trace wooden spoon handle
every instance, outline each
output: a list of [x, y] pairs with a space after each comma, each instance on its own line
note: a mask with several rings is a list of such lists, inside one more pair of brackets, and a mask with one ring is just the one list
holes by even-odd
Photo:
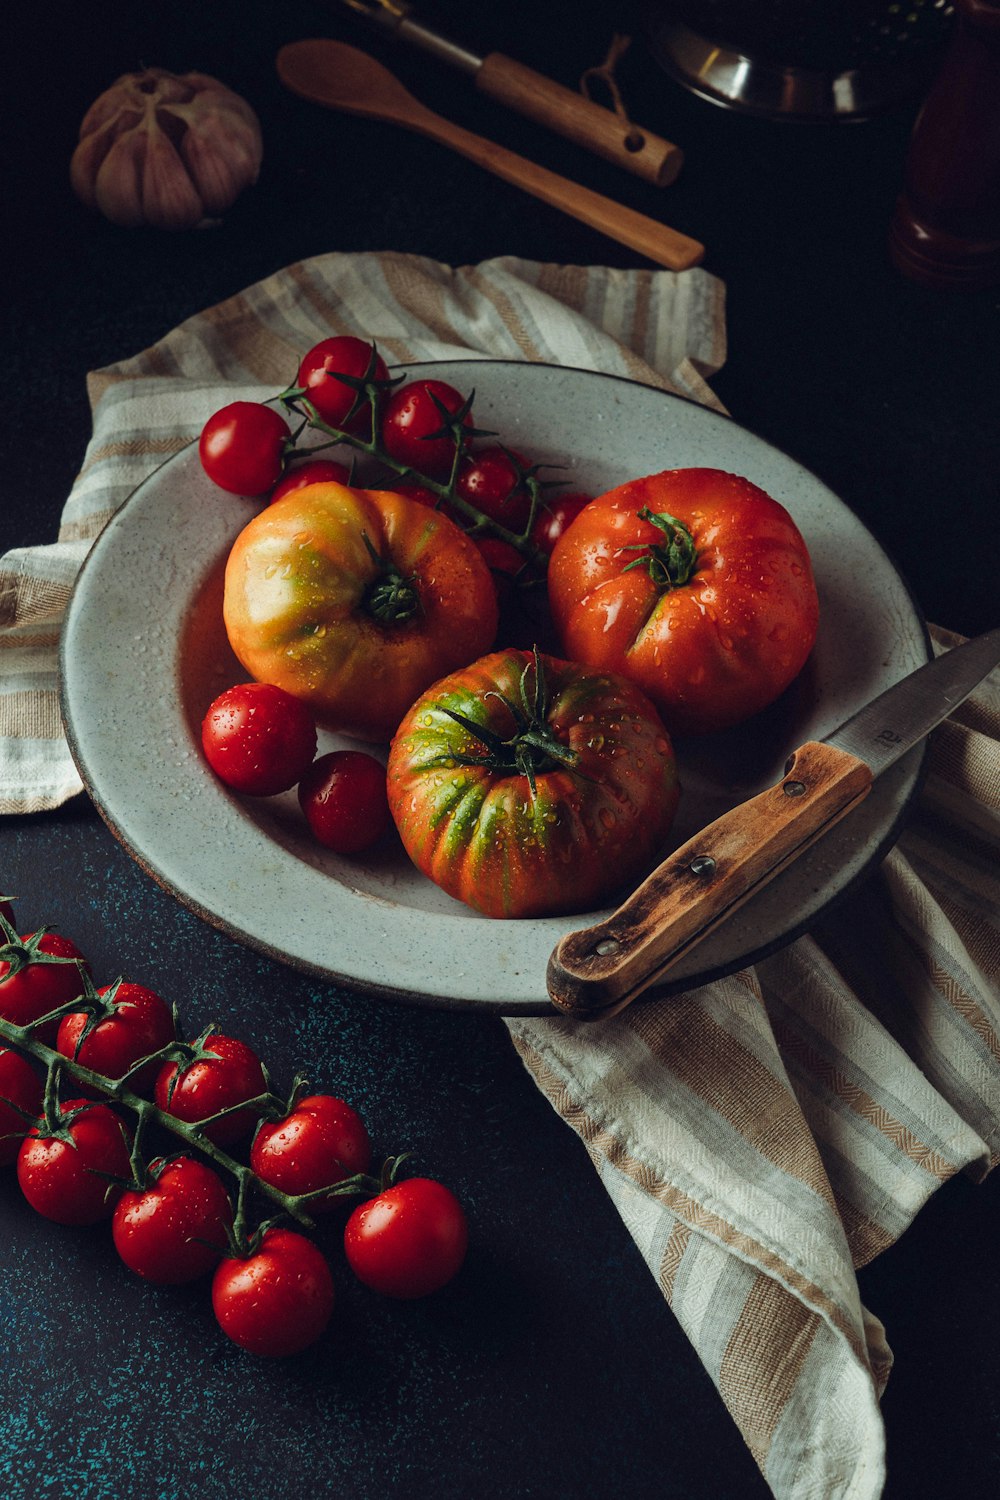
[[683, 152], [678, 146], [644, 129], [630, 125], [613, 112], [507, 56], [496, 52], [486, 55], [474, 76], [477, 89], [517, 112], [545, 126], [636, 175], [661, 187], [675, 181], [683, 163]]
[[872, 783], [872, 771], [863, 761], [831, 745], [811, 741], [797, 750], [781, 782], [717, 819], [663, 862], [611, 917], [590, 928], [566, 935], [557, 945], [548, 963], [548, 990], [555, 1007], [579, 1019], [590, 1019], [615, 1014], [656, 981], [734, 910], [796, 858], [867, 795]]
[[696, 265], [704, 259], [705, 248], [700, 242], [569, 180], [451, 122], [423, 107], [396, 121], [454, 149], [478, 165], [664, 267], [677, 272]]

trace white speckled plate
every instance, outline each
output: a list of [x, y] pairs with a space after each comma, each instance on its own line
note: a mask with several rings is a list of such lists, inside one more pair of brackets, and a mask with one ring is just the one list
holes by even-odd
[[[232, 797], [205, 767], [199, 752], [199, 724], [212, 698], [245, 675], [230, 653], [221, 622], [222, 571], [230, 543], [252, 513], [245, 501], [221, 493], [204, 477], [193, 445], [151, 475], [108, 524], [81, 570], [62, 641], [63, 712], [74, 757], [90, 794], [112, 830], [152, 876], [198, 914], [237, 938], [295, 966], [367, 991], [417, 1003], [525, 1014], [546, 1012], [546, 960], [559, 937], [598, 916], [514, 921], [484, 919], [448, 897], [411, 867], [398, 841], [361, 860], [340, 859], [310, 841], [293, 795], [259, 801]], [[814, 654], [797, 684], [749, 729], [678, 746], [684, 796], [671, 844], [678, 843], [719, 813], [777, 779], [790, 749], [829, 731], [856, 708], [929, 658], [926, 630], [903, 581], [865, 527], [835, 495], [799, 464], [721, 415], [634, 382], [573, 369], [479, 360], [409, 367], [476, 392], [476, 421], [537, 461], [559, 465], [571, 487], [596, 494], [630, 478], [674, 467], [709, 465], [745, 475], [785, 504], [802, 530], [813, 558], [821, 600], [821, 625]], [[804, 930], [883, 855], [894, 839], [923, 763], [919, 748], [881, 779], [864, 805], [726, 923], [679, 967], [669, 987], [691, 987], [771, 952]], [[136, 700], [143, 703], [142, 727], [137, 730]], [[324, 735], [321, 750], [339, 743]]]

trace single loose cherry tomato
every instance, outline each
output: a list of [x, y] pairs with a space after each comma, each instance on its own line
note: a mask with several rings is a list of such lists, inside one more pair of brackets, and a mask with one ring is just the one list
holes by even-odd
[[372, 756], [360, 751], [333, 751], [316, 759], [299, 782], [298, 799], [313, 836], [326, 847], [340, 854], [355, 854], [375, 844], [392, 826], [386, 791], [385, 767]]
[[237, 537], [227, 561], [223, 613], [230, 645], [248, 673], [260, 682], [275, 683], [308, 704], [322, 724], [370, 741], [387, 740], [416, 696], [439, 676], [491, 646], [498, 621], [493, 581], [472, 540], [444, 516], [393, 492], [355, 489], [331, 484], [310, 486], [259, 513]]
[[345, 484], [349, 482], [350, 472], [347, 466], [332, 460], [314, 459], [291, 467], [275, 487], [270, 496], [270, 503], [273, 504], [287, 495], [312, 483], [333, 482]]
[[43, 1082], [26, 1058], [11, 1049], [1, 1049], [0, 1054], [0, 1166], [9, 1165], [15, 1161], [23, 1138], [31, 1127], [32, 1121], [41, 1114], [43, 1097]]
[[520, 476], [528, 469], [528, 461], [519, 454], [508, 452], [498, 445], [490, 445], [462, 459], [456, 479], [455, 490], [458, 495], [481, 512], [516, 534], [522, 533], [527, 524], [530, 513], [530, 496]]
[[148, 1185], [141, 1190], [125, 1190], [119, 1199], [112, 1220], [112, 1235], [117, 1252], [129, 1269], [150, 1282], [161, 1284], [179, 1284], [199, 1278], [216, 1266], [227, 1248], [227, 1228], [233, 1221], [232, 1205], [220, 1177], [209, 1167], [195, 1158], [180, 1156], [168, 1160], [156, 1159], [147, 1167]]
[[222, 408], [210, 417], [203, 428], [199, 442], [199, 454], [203, 470], [213, 482], [225, 491], [254, 498], [269, 490], [281, 475], [290, 430], [283, 417], [272, 407], [260, 403], [237, 401]]
[[[172, 1010], [159, 995], [144, 986], [120, 981], [97, 990], [97, 995], [104, 1003], [103, 1010], [95, 1015], [85, 1011], [66, 1014], [59, 1026], [56, 1047], [61, 1054], [102, 1075], [117, 1080], [127, 1073], [134, 1063], [164, 1047], [176, 1037]], [[139, 1092], [153, 1083], [159, 1066], [154, 1062], [134, 1075], [129, 1085]]]
[[388, 379], [387, 367], [372, 345], [355, 336], [341, 335], [322, 340], [309, 350], [300, 363], [297, 384], [305, 389], [305, 397], [328, 425], [356, 435], [371, 433], [371, 409], [369, 403], [362, 392], [357, 410], [350, 414], [359, 394], [358, 390], [338, 377], [346, 375], [357, 380], [384, 381]]
[[241, 1348], [264, 1357], [280, 1357], [298, 1353], [318, 1340], [329, 1323], [335, 1300], [333, 1280], [326, 1259], [308, 1238], [292, 1230], [276, 1227], [265, 1231], [259, 1249], [245, 1258], [228, 1257], [217, 1266], [212, 1285], [212, 1302], [215, 1316], [224, 1333]]
[[817, 593], [806, 544], [787, 509], [746, 478], [711, 468], [670, 470], [628, 482], [589, 503], [557, 543], [547, 573], [550, 605], [565, 655], [596, 668], [621, 673], [647, 692], [673, 734], [701, 734], [737, 725], [773, 702], [800, 672], [812, 648], [819, 623]]
[[[381, 431], [383, 446], [394, 459], [432, 478], [447, 475], [453, 466], [456, 445], [440, 407], [455, 417], [463, 407], [466, 399], [451, 385], [435, 379], [419, 379], [400, 386], [389, 398], [382, 414]], [[463, 418], [463, 424], [472, 429], [471, 409]]]
[[415, 1299], [437, 1291], [454, 1277], [464, 1262], [469, 1237], [466, 1216], [455, 1195], [439, 1182], [424, 1177], [402, 1180], [354, 1210], [345, 1227], [344, 1245], [348, 1263], [359, 1280], [380, 1294], [398, 1299]]
[[17, 1159], [17, 1178], [23, 1194], [32, 1207], [49, 1220], [66, 1225], [87, 1225], [111, 1217], [121, 1192], [121, 1182], [131, 1179], [130, 1135], [119, 1116], [108, 1106], [78, 1098], [61, 1102], [62, 1126], [67, 1138], [48, 1134], [42, 1121], [35, 1125], [20, 1146]]
[[[262, 1123], [255, 1135], [250, 1154], [250, 1166], [262, 1180], [290, 1195], [309, 1193], [359, 1173], [367, 1173], [371, 1159], [371, 1147], [367, 1130], [359, 1114], [344, 1101], [329, 1095], [310, 1095], [300, 1100], [282, 1121]], [[316, 1199], [309, 1205], [310, 1211], [323, 1212], [335, 1207], [338, 1198]]]
[[[199, 1123], [215, 1114], [268, 1092], [267, 1080], [259, 1059], [249, 1046], [237, 1039], [210, 1033], [197, 1048], [195, 1058], [182, 1066], [172, 1062], [165, 1063], [156, 1079], [154, 1095], [157, 1106], [177, 1118], [190, 1123]], [[206, 1128], [205, 1135], [218, 1145], [231, 1144], [250, 1132], [256, 1120], [252, 1110], [236, 1110]]]
[[[89, 972], [87, 961], [73, 942], [57, 933], [43, 930], [0, 946], [0, 1017], [14, 1025], [25, 1026], [79, 996], [84, 988], [81, 967]], [[51, 1046], [57, 1034], [59, 1021], [52, 1021], [34, 1034]]]
[[294, 786], [311, 763], [318, 746], [314, 718], [304, 703], [280, 687], [262, 681], [234, 685], [214, 700], [202, 724], [202, 743], [205, 757], [214, 772], [229, 787], [244, 794], [266, 796], [277, 794]]
[[538, 548], [549, 556], [563, 534], [582, 511], [591, 501], [593, 497], [579, 492], [567, 492], [557, 496], [542, 499], [537, 510], [531, 533], [531, 539]]

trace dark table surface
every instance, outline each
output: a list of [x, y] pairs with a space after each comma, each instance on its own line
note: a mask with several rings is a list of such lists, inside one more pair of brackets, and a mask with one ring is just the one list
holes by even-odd
[[[110, 1250], [105, 1230], [62, 1230], [34, 1216], [7, 1174], [0, 1183], [2, 1238], [0, 1487], [10, 1500], [267, 1496], [296, 1491], [345, 1496], [752, 1497], [768, 1493], [748, 1452], [606, 1197], [581, 1146], [521, 1070], [500, 1020], [378, 1003], [282, 968], [202, 924], [139, 870], [82, 796], [58, 812], [0, 823], [0, 883], [17, 893], [21, 930], [50, 921], [77, 941], [103, 976], [122, 971], [176, 999], [182, 1011], [245, 1035], [285, 1083], [300, 1066], [363, 1111], [379, 1150], [413, 1149], [420, 1168], [449, 1182], [468, 1206], [473, 1236], [467, 1266], [452, 1287], [424, 1304], [384, 1304], [350, 1280], [330, 1231], [340, 1304], [328, 1339], [296, 1361], [248, 1361], [215, 1330], [203, 1289], [154, 1291], [133, 1280]], [[283, 93], [272, 62], [282, 42], [327, 33], [365, 44], [361, 27], [330, 2], [284, 7], [253, 1], [57, 4], [8, 16], [4, 406], [0, 541], [6, 547], [52, 540], [89, 433], [85, 373], [140, 350], [188, 316], [292, 262], [319, 252], [394, 249], [463, 265], [503, 253], [560, 263], [643, 265], [635, 255], [425, 142], [387, 126], [333, 116]], [[907, 283], [887, 263], [886, 234], [918, 98], [864, 122], [818, 126], [752, 119], [701, 101], [668, 80], [645, 49], [632, 6], [552, 0], [545, 6], [452, 3], [435, 8], [470, 45], [507, 52], [572, 87], [619, 30], [637, 35], [620, 73], [632, 115], [688, 152], [679, 182], [660, 191], [500, 109], [441, 66], [372, 41], [422, 99], [453, 119], [705, 241], [708, 268], [728, 286], [729, 356], [712, 385], [737, 420], [811, 467], [852, 506], [899, 564], [926, 618], [968, 634], [997, 624], [1000, 291], [942, 294]], [[994, 1257], [1000, 1220], [995, 1184], [945, 1187], [898, 1244], [861, 1274], [862, 1299], [885, 1321], [897, 1361], [885, 1399], [891, 1500], [995, 1495], [1000, 1477], [1000, 1303]], [[120, 73], [144, 64], [214, 73], [254, 103], [267, 148], [260, 180], [217, 230], [179, 235], [118, 231], [71, 198], [66, 169], [84, 109]]]

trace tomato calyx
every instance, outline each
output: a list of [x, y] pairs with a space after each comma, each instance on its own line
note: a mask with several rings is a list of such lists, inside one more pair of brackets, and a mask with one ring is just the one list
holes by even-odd
[[[448, 756], [451, 761], [496, 772], [522, 775], [527, 779], [533, 796], [536, 792], [536, 777], [559, 766], [572, 771], [576, 769], [579, 754], [560, 739], [547, 722], [549, 704], [548, 689], [540, 654], [535, 647], [519, 678], [518, 691], [520, 702], [498, 691], [491, 690], [483, 696], [494, 698], [507, 709], [514, 723], [514, 733], [507, 737], [457, 711], [445, 708], [444, 712], [481, 743], [485, 753], [473, 756], [455, 753]], [[533, 685], [529, 688], [529, 674], [533, 673]]]
[[416, 585], [416, 574], [405, 578], [390, 558], [382, 557], [365, 531], [362, 535], [368, 553], [377, 570], [376, 576], [367, 587], [364, 597], [364, 607], [373, 618], [383, 625], [400, 625], [414, 617], [422, 608], [420, 595]]
[[367, 404], [371, 417], [371, 433], [373, 441], [377, 430], [379, 405], [383, 394], [390, 391], [405, 379], [404, 375], [380, 379], [377, 372], [381, 362], [375, 343], [371, 342], [367, 368], [362, 375], [356, 376], [341, 370], [325, 369], [326, 378], [348, 388], [354, 393], [352, 402], [337, 428], [328, 427], [310, 397], [310, 385], [292, 385], [273, 399], [300, 414], [304, 411], [307, 425], [316, 426], [335, 434], [340, 438], [349, 439], [351, 427]]
[[693, 536], [685, 523], [666, 513], [655, 514], [646, 506], [637, 512], [638, 517], [656, 527], [663, 535], [663, 541], [634, 544], [625, 547], [620, 550], [638, 552], [638, 556], [625, 566], [623, 573], [637, 568], [645, 568], [653, 582], [662, 593], [682, 587], [686, 584], [697, 567], [698, 555]]
[[[43, 926], [26, 938], [20, 937], [9, 921], [0, 912], [0, 931], [6, 940], [0, 947], [0, 962], [9, 966], [2, 978], [9, 979], [31, 964], [40, 964], [58, 965], [75, 964], [80, 968], [79, 959], [48, 953], [39, 947], [44, 937], [55, 930], [52, 926]], [[42, 1016], [41, 1022], [51, 1018]]]

